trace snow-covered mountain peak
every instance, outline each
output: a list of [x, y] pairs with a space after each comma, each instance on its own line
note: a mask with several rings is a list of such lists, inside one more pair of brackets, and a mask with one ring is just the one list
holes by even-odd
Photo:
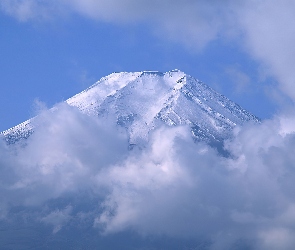
[[[82, 92], [66, 100], [66, 103], [77, 108], [83, 113], [93, 116], [103, 117], [109, 115], [116, 117], [118, 126], [124, 127], [128, 132], [130, 145], [143, 145], [147, 142], [150, 131], [164, 124], [169, 126], [190, 125], [193, 137], [197, 140], [201, 140], [213, 143], [220, 142], [229, 136], [233, 128], [237, 125], [241, 125], [248, 121], [258, 122], [257, 118], [234, 103], [205, 84], [179, 70], [174, 70], [164, 73], [156, 71], [126, 72], [114, 73], [102, 78], [97, 82]], [[20, 139], [32, 135], [34, 128], [29, 120], [9, 130], [2, 132], [8, 142], [11, 143]]]

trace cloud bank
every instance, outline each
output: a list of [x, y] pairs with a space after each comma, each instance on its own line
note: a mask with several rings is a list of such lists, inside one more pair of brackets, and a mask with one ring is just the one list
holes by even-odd
[[[223, 157], [214, 148], [202, 143], [193, 143], [188, 127], [163, 127], [155, 130], [150, 136], [149, 142], [144, 149], [128, 150], [128, 137], [124, 131], [113, 125], [114, 121], [111, 117], [100, 119], [87, 116], [65, 104], [59, 104], [55, 112], [45, 110], [34, 120], [40, 128], [23, 145], [7, 146], [1, 140], [0, 161], [1, 174], [0, 181], [0, 192], [1, 196], [0, 211], [1, 227], [6, 231], [13, 225], [21, 223], [38, 231], [47, 227], [52, 239], [72, 238], [76, 229], [81, 234], [91, 231], [95, 232], [93, 238], [102, 239], [110, 239], [126, 232], [133, 232], [138, 239], [146, 240], [146, 237], [176, 239], [189, 242], [195, 247], [207, 243], [200, 249], [229, 249], [233, 247], [248, 247], [255, 249], [292, 249], [294, 245], [295, 200], [294, 196], [295, 184], [294, 152], [295, 140], [294, 127], [295, 115], [277, 117], [259, 124], [236, 129], [234, 137], [226, 142], [225, 146], [231, 157]], [[65, 232], [71, 232], [70, 236], [64, 236]], [[106, 249], [114, 249], [118, 246], [114, 245]]]

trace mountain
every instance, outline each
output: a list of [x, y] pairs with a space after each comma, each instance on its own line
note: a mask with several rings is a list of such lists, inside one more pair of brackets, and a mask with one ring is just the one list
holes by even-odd
[[[77, 107], [80, 111], [88, 115], [101, 117], [111, 115], [116, 117], [118, 125], [126, 128], [129, 136], [129, 144], [142, 146], [146, 143], [150, 131], [164, 124], [170, 126], [185, 125], [190, 125], [193, 138], [198, 141], [203, 141], [217, 145], [230, 136], [233, 128], [237, 125], [242, 125], [246, 122], [259, 122], [258, 118], [214, 90], [202, 82], [178, 70], [174, 70], [164, 73], [155, 71], [129, 72], [114, 73], [104, 77], [89, 88], [74, 96], [65, 101], [67, 104]], [[33, 127], [32, 122], [33, 118], [1, 133], [4, 137], [7, 143], [11, 144], [29, 137], [37, 128]]]

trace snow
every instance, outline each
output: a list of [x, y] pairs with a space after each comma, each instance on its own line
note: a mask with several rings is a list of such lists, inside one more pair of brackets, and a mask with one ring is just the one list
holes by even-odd
[[[174, 126], [186, 124], [192, 127], [192, 135], [198, 140], [213, 141], [211, 140], [221, 141], [229, 136], [233, 128], [237, 125], [243, 125], [246, 121], [259, 122], [258, 118], [246, 111], [236, 104], [224, 96], [218, 93], [202, 82], [178, 70], [173, 70], [165, 73], [154, 71], [130, 72], [113, 73], [108, 76], [104, 77], [89, 88], [67, 100], [66, 103], [77, 108], [82, 112], [88, 115], [95, 116], [100, 116], [109, 115], [116, 117], [118, 125], [124, 127], [128, 131], [130, 144], [144, 145], [147, 141], [149, 132], [161, 124], [165, 124], [169, 126]], [[9, 144], [29, 136], [33, 133], [33, 127], [30, 120], [1, 133]]]

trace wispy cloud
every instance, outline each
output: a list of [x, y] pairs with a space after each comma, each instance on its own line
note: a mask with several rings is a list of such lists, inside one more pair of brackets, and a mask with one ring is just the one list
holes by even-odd
[[295, 98], [294, 85], [294, 72], [292, 69], [292, 65], [294, 65], [294, 50], [292, 46], [295, 41], [295, 29], [292, 24], [295, 20], [293, 13], [295, 9], [295, 5], [294, 2], [286, 0], [281, 2], [278, 4], [273, 1], [260, 1], [259, 3], [255, 2], [255, 9], [252, 1], [244, 9], [239, 11], [239, 18], [241, 25], [245, 32], [245, 39], [246, 45], [253, 57], [263, 63], [268, 70], [269, 75], [275, 76], [279, 82], [282, 90], [294, 99]]
[[163, 1], [107, 0], [87, 0], [83, 1], [77, 0], [72, 1], [64, 0], [58, 1], [38, 0], [3, 0], [0, 4], [2, 10], [22, 21], [48, 19], [66, 14], [75, 13], [99, 21], [116, 23], [120, 25], [124, 24], [145, 23], [151, 26], [150, 30], [166, 40], [178, 42], [196, 51], [200, 50], [212, 41], [219, 40], [236, 43], [251, 57], [258, 61], [269, 75], [275, 78], [284, 92], [292, 98], [295, 99], [294, 82], [294, 45], [295, 39], [294, 24], [295, 18], [293, 14], [295, 10], [295, 3], [291, 0], [284, 0], [279, 2], [266, 0], [258, 1], [236, 1], [230, 0], [222, 1], [206, 1], [202, 0], [194, 1], [189, 0], [181, 1]]
[[231, 79], [233, 86], [234, 84], [233, 88], [236, 92], [240, 94], [244, 91], [250, 86], [251, 82], [250, 77], [240, 69], [239, 65], [232, 65], [225, 67], [225, 72], [229, 77]]
[[33, 0], [3, 0], [0, 4], [0, 8], [5, 12], [10, 15], [18, 19], [19, 21], [24, 22], [34, 20], [49, 20], [65, 12], [63, 10], [65, 6], [64, 6], [62, 2], [55, 1], [55, 0], [51, 1], [43, 0], [39, 1]]

